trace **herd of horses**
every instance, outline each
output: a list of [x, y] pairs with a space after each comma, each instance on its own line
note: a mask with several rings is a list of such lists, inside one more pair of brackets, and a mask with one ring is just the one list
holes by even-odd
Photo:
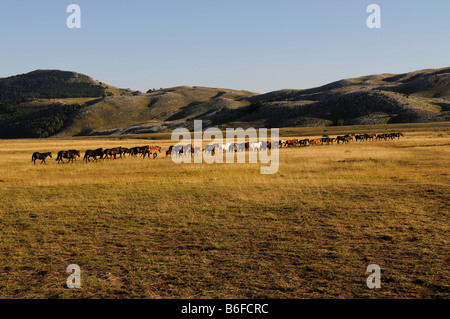
[[[322, 136], [322, 138], [310, 139], [301, 139], [281, 140], [273, 142], [267, 141], [238, 143], [216, 144], [209, 144], [202, 151], [200, 147], [194, 147], [190, 144], [186, 145], [173, 145], [165, 152], [166, 157], [197, 156], [202, 152], [213, 155], [218, 151], [236, 152], [249, 151], [259, 151], [276, 148], [302, 146], [327, 145], [335, 143], [339, 144], [341, 143], [346, 144], [352, 141], [374, 141], [399, 139], [404, 136], [402, 133], [384, 133], [382, 134], [348, 134], [331, 138], [328, 136]], [[138, 146], [130, 148], [119, 147], [106, 149], [100, 148], [92, 150], [86, 150], [82, 161], [88, 162], [109, 159], [124, 158], [126, 155], [135, 157], [140, 156], [143, 158], [151, 158], [155, 159], [162, 150], [161, 146], [152, 146], [146, 145], [144, 146]], [[79, 150], [62, 150], [58, 152], [56, 162], [64, 164], [64, 159], [68, 159], [66, 163], [71, 163], [81, 156]], [[35, 165], [37, 160], [41, 160], [41, 164], [46, 164], [46, 158], [52, 158], [52, 152], [46, 152], [44, 153], [36, 152], [32, 154], [32, 161]]]
[[[139, 153], [144, 159], [146, 156], [156, 158], [158, 153], [161, 153], [161, 147], [157, 146], [151, 146], [148, 145], [144, 146], [140, 146], [129, 148], [120, 147], [104, 149], [100, 148], [93, 150], [87, 149], [85, 153], [83, 160], [87, 162], [93, 161], [97, 161], [99, 159], [116, 159], [117, 157], [122, 158], [127, 154], [137, 157]], [[56, 162], [65, 164], [64, 159], [68, 159], [66, 163], [73, 162], [77, 158], [81, 157], [79, 150], [63, 150], [58, 152]], [[49, 157], [52, 158], [52, 153], [50, 152], [41, 153], [36, 151], [32, 156], [32, 160], [36, 165], [36, 160], [41, 160], [41, 164], [46, 164], [45, 160]]]
[[396, 132], [394, 133], [372, 134], [349, 134], [338, 136], [334, 138], [330, 138], [329, 136], [323, 136], [322, 138], [312, 139], [296, 139], [284, 141], [280, 141], [284, 147], [295, 146], [320, 145], [326, 144], [327, 145], [335, 143], [340, 144], [341, 142], [344, 144], [350, 143], [352, 141], [379, 141], [383, 140], [385, 141], [390, 140], [399, 139], [404, 136], [402, 132]]

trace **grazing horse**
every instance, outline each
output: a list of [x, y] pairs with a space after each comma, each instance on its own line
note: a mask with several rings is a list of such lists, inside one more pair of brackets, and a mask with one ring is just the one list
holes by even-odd
[[80, 157], [80, 152], [77, 150], [70, 150], [68, 151], [59, 151], [57, 157], [56, 162], [57, 160], [58, 164], [61, 162], [64, 164], [63, 158], [69, 159], [67, 163], [71, 162], [73, 163], [74, 158]]
[[90, 161], [91, 156], [94, 160], [95, 161], [97, 161], [97, 156], [101, 158], [102, 159], [104, 154], [102, 148], [99, 148], [95, 150], [86, 150], [85, 155], [83, 159], [83, 161], [90, 162]]
[[51, 152], [43, 153], [36, 152], [32, 154], [32, 160], [36, 165], [36, 160], [41, 160], [41, 165], [42, 163], [46, 164], [45, 159], [48, 157], [52, 158], [52, 154]]

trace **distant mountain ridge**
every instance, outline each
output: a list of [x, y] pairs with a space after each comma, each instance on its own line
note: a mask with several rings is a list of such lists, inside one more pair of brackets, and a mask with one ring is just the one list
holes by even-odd
[[203, 119], [204, 126], [233, 127], [286, 127], [309, 126], [352, 125], [446, 121], [450, 120], [450, 68], [422, 70], [403, 74], [382, 74], [342, 80], [327, 84], [320, 87], [303, 90], [286, 89], [260, 94], [247, 91], [216, 88], [182, 86], [157, 90], [150, 90], [146, 93], [118, 88], [97, 81], [88, 76], [74, 72], [55, 70], [38, 70], [26, 74], [0, 79], [0, 137], [43, 137], [52, 136], [115, 135], [167, 132], [181, 126], [191, 128], [195, 119]]

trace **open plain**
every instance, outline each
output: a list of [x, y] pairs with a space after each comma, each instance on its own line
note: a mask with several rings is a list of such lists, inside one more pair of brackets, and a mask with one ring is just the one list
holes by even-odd
[[[136, 138], [90, 138], [1, 140], [0, 148], [0, 298], [448, 298], [450, 294], [449, 220], [450, 206], [450, 137], [447, 123], [441, 127], [431, 124], [411, 129], [403, 128], [405, 136], [399, 140], [284, 148], [280, 149], [280, 166], [277, 175], [260, 175], [258, 164], [174, 164], [163, 152], [175, 142], [168, 140], [144, 140]], [[121, 146], [128, 147], [147, 144], [161, 146], [164, 151], [155, 159], [127, 158], [84, 163], [80, 157], [72, 164], [56, 164], [56, 152], [65, 149], [81, 150]], [[381, 266], [381, 289], [368, 289], [366, 269], [371, 263]], [[72, 263], [81, 267], [81, 289], [66, 288], [67, 268]], [[45, 165], [31, 163], [31, 154], [36, 151], [54, 153]], [[339, 130], [351, 132], [352, 128], [337, 127], [326, 132], [331, 136]], [[375, 132], [380, 127], [369, 127]]]

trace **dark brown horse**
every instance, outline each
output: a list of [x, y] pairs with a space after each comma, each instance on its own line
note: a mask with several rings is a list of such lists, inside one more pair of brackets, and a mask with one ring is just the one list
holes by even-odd
[[91, 156], [94, 160], [95, 161], [97, 161], [97, 156], [101, 158], [102, 159], [104, 154], [103, 153], [103, 149], [101, 148], [99, 148], [95, 150], [86, 150], [85, 155], [83, 159], [83, 161], [90, 162], [90, 160]]
[[48, 157], [52, 158], [52, 153], [50, 152], [44, 153], [35, 152], [32, 156], [32, 160], [36, 165], [36, 160], [41, 160], [41, 165], [42, 163], [46, 164], [45, 159]]
[[105, 159], [112, 159], [112, 158], [116, 159], [116, 157], [119, 153], [119, 151], [115, 148], [113, 149], [105, 149], [103, 153], [105, 157]]
[[67, 163], [72, 162], [73, 164], [73, 160], [80, 156], [80, 152], [77, 150], [70, 150], [66, 151], [59, 151], [57, 157], [56, 162], [57, 160], [58, 164], [61, 162], [64, 164], [63, 158], [64, 158], [68, 159]]
[[139, 146], [131, 148], [129, 151], [130, 154], [134, 156], [137, 156], [137, 154], [142, 154], [140, 155], [144, 156], [144, 152], [145, 152], [148, 147], [149, 149], [149, 145], [147, 145], [145, 146], [139, 147]]

